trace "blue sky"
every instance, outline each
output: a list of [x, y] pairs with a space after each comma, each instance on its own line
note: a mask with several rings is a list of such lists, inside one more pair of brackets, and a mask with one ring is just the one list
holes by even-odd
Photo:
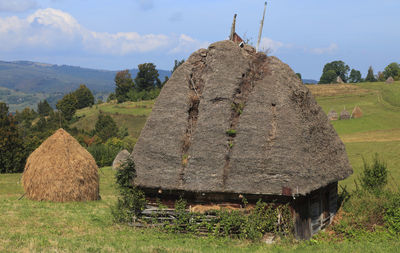
[[[49, 63], [73, 65], [92, 68], [115, 70], [134, 68], [140, 63], [153, 62], [161, 69], [171, 69], [174, 59], [186, 58], [197, 49], [227, 38], [234, 13], [238, 14], [236, 30], [240, 36], [256, 41], [263, 8], [264, 0], [203, 0], [199, 1], [181, 0], [0, 0], [0, 60], [10, 61], [17, 60], [29, 60]], [[400, 45], [399, 21], [400, 1], [392, 0], [373, 1], [369, 0], [335, 1], [307, 0], [269, 0], [263, 33], [262, 47], [288, 64], [305, 78], [319, 79], [325, 63], [335, 60], [342, 60], [352, 68], [359, 69], [365, 77], [368, 66], [372, 65], [375, 71], [383, 70], [385, 66], [392, 62], [400, 62]]]

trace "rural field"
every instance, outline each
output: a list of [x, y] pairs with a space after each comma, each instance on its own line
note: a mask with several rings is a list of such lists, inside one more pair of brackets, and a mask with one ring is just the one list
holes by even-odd
[[[23, 190], [20, 182], [21, 174], [1, 174], [0, 179], [0, 252], [39, 252], [43, 251], [58, 252], [262, 252], [266, 251], [279, 252], [397, 252], [400, 245], [397, 237], [381, 227], [372, 231], [362, 230], [347, 238], [332, 237], [330, 231], [325, 231], [308, 241], [298, 242], [288, 239], [283, 239], [272, 245], [228, 238], [214, 237], [198, 237], [193, 235], [165, 233], [154, 229], [138, 229], [123, 225], [113, 223], [110, 207], [118, 200], [114, 182], [114, 171], [108, 167], [99, 169], [101, 201], [81, 203], [64, 203], [36, 202], [23, 198]], [[369, 161], [376, 152], [386, 162], [389, 172], [389, 188], [399, 189], [400, 183], [400, 81], [390, 85], [383, 83], [364, 83], [356, 85], [311, 85], [307, 86], [316, 97], [318, 102], [326, 113], [333, 109], [339, 114], [344, 108], [351, 112], [356, 104], [363, 110], [363, 118], [331, 122], [344, 142], [354, 172], [352, 176], [340, 183], [342, 187], [346, 187], [349, 191], [355, 188], [355, 181], [360, 173], [364, 158]], [[127, 127], [130, 135], [137, 138], [152, 108], [153, 101], [145, 102], [129, 102], [121, 104], [111, 104], [107, 103], [80, 110], [76, 113], [80, 118], [73, 126], [87, 130], [93, 129], [97, 117], [100, 111], [111, 115], [120, 127]]]

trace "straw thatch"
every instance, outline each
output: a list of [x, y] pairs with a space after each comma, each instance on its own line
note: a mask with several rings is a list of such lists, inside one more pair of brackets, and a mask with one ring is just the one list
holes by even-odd
[[343, 84], [344, 83], [340, 76], [337, 76], [336, 81], [337, 84]]
[[112, 168], [116, 170], [120, 168], [122, 164], [123, 164], [127, 161], [130, 156], [130, 154], [127, 150], [123, 150], [119, 152], [115, 158], [112, 164]]
[[331, 110], [328, 114], [327, 116], [329, 120], [334, 121], [332, 120], [337, 120], [339, 119], [338, 114], [335, 110]]
[[346, 110], [344, 109], [340, 114], [340, 120], [349, 120], [351, 117], [350, 113]]
[[351, 117], [352, 118], [359, 118], [363, 116], [363, 113], [360, 107], [359, 106], [355, 106], [352, 112]]
[[28, 158], [22, 178], [22, 182], [26, 195], [29, 199], [41, 201], [44, 200], [59, 202], [74, 201], [87, 201], [99, 199], [99, 185], [98, 168], [95, 161], [89, 152], [85, 149], [70, 135], [64, 129], [60, 129], [42, 143]]
[[392, 76], [391, 76], [387, 78], [386, 83], [387, 84], [393, 84], [394, 82], [394, 80]]
[[283, 195], [285, 191], [303, 195], [328, 184], [348, 177], [352, 172], [344, 146], [328, 119], [306, 86], [302, 84], [292, 69], [275, 57], [268, 57], [263, 53], [256, 53], [253, 47], [246, 45], [242, 48], [233, 42], [228, 40], [211, 44], [208, 49], [201, 49], [192, 54], [187, 61], [178, 68], [164, 86], [134, 148], [133, 155], [137, 173], [135, 184], [142, 188], [151, 190], [160, 189], [202, 193], [233, 193]]

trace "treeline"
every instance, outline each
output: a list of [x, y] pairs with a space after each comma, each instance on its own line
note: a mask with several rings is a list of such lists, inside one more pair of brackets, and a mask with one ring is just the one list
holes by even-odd
[[[0, 102], [0, 173], [15, 173], [23, 171], [27, 157], [47, 138], [53, 134], [59, 128], [63, 128], [75, 137], [93, 156], [99, 166], [109, 166], [119, 151], [123, 149], [132, 150], [136, 140], [129, 136], [127, 128], [119, 128], [116, 123], [110, 115], [100, 111], [95, 127], [92, 131], [79, 130], [70, 126], [79, 119], [75, 114], [77, 110], [95, 105], [95, 101], [92, 91], [83, 84], [76, 90], [65, 95], [57, 102], [55, 111], [45, 99], [37, 104], [37, 110], [27, 108], [14, 114], [10, 113], [7, 105]], [[158, 79], [159, 75], [155, 65], [151, 63], [139, 64], [139, 72], [133, 80], [128, 70], [118, 72], [115, 77], [115, 92], [108, 97], [109, 101], [117, 98], [118, 102], [133, 101], [153, 99], [157, 97], [162, 86], [168, 79], [167, 77], [163, 83]], [[184, 61], [176, 61], [173, 71]], [[98, 100], [96, 104], [101, 104], [102, 100]]]
[[338, 76], [345, 83], [352, 83], [369, 82], [384, 81], [391, 77], [395, 80], [400, 80], [400, 64], [395, 62], [391, 63], [385, 67], [384, 71], [379, 71], [375, 76], [372, 66], [370, 66], [367, 73], [365, 78], [362, 78], [362, 75], [360, 71], [355, 69], [352, 69], [342, 61], [335, 61], [325, 64], [322, 74], [319, 81], [319, 84], [324, 84], [337, 83]]
[[[138, 71], [137, 75], [133, 80], [129, 70], [126, 70], [118, 72], [115, 77], [115, 92], [110, 94], [107, 100], [108, 102], [116, 99], [118, 103], [129, 101], [133, 101], [148, 100], [154, 99], [158, 96], [161, 89], [164, 84], [168, 81], [168, 77], [165, 77], [165, 79], [162, 83], [159, 78], [159, 74], [156, 67], [153, 63], [138, 64]], [[175, 60], [173, 68], [171, 72], [172, 74], [180, 65], [184, 63], [184, 60], [179, 61]]]

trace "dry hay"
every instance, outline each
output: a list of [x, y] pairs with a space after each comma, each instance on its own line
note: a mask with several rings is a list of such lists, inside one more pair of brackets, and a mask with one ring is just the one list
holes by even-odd
[[344, 109], [340, 114], [340, 120], [347, 120], [351, 118], [351, 116], [349, 112]]
[[356, 95], [369, 93], [374, 92], [374, 91], [361, 88], [359, 86], [350, 84], [331, 84], [329, 85], [306, 85], [306, 86], [311, 92], [314, 96], [321, 97], [326, 97], [342, 95]]
[[344, 83], [340, 76], [337, 76], [336, 81], [337, 84], [343, 84]]
[[22, 178], [22, 182], [26, 195], [29, 199], [41, 201], [45, 200], [57, 202], [76, 201], [87, 201], [99, 199], [99, 183], [98, 168], [95, 161], [89, 152], [85, 149], [70, 135], [64, 129], [60, 129], [42, 143], [28, 158]]
[[331, 110], [328, 114], [328, 116], [327, 114], [328, 119], [332, 121], [333, 120], [337, 120], [339, 119], [338, 114], [335, 110]]
[[123, 164], [127, 161], [130, 156], [130, 154], [127, 150], [123, 150], [119, 152], [115, 158], [112, 164], [112, 168], [116, 170], [120, 168], [122, 164]]
[[363, 113], [359, 106], [355, 106], [355, 107], [352, 112], [351, 117], [352, 118], [359, 118], [363, 116]]
[[387, 77], [386, 84], [393, 84], [394, 82], [394, 81], [393, 77], [390, 76], [388, 79]]

